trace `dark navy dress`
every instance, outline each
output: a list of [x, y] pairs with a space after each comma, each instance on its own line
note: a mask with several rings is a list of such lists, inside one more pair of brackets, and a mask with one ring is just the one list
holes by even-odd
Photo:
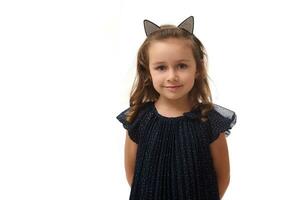
[[140, 110], [133, 123], [129, 124], [125, 119], [127, 109], [120, 113], [117, 118], [128, 131], [130, 137], [134, 142], [138, 144], [135, 169], [130, 195], [130, 200], [220, 200], [219, 196], [217, 180], [210, 151], [209, 144], [218, 138], [220, 132], [225, 132], [228, 137], [230, 130], [236, 122], [236, 114], [230, 110], [215, 104], [213, 109], [209, 112], [207, 122], [202, 122], [198, 120], [197, 115], [199, 111], [193, 110], [177, 117], [167, 117], [159, 114], [153, 102], [147, 102]]

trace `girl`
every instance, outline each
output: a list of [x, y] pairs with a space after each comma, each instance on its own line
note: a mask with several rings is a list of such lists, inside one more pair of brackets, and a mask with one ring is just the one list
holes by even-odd
[[144, 26], [147, 37], [138, 52], [137, 65], [137, 78], [130, 95], [130, 107], [120, 113], [117, 117], [127, 131], [125, 143], [125, 169], [128, 182], [131, 187], [130, 200], [217, 200], [222, 198], [229, 184], [230, 176], [230, 169], [228, 151], [225, 136], [230, 134], [230, 130], [236, 122], [236, 115], [233, 111], [212, 103], [211, 93], [208, 82], [205, 50], [202, 44], [193, 33], [193, 17], [191, 16], [182, 22], [179, 26], [167, 25], [158, 26], [148, 20], [144, 20]]

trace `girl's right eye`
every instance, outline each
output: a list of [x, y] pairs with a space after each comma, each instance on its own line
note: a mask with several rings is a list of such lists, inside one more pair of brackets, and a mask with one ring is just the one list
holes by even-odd
[[161, 71], [162, 71], [166, 68], [162, 65], [159, 66], [154, 69]]

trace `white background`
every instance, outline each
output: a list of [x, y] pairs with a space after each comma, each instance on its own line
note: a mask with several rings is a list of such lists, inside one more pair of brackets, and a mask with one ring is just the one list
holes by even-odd
[[235, 111], [238, 117], [237, 124], [233, 128], [228, 140], [231, 164], [231, 183], [224, 197], [225, 200], [281, 199], [299, 199], [300, 179], [300, 104], [300, 35], [300, 6], [294, 1], [233, 0], [229, 1], [126, 1], [46, 1], [10, 1], [0, 2], [0, 200], [23, 199], [39, 200], [112, 199], [128, 199], [130, 189], [126, 181], [123, 163], [123, 150], [125, 131], [115, 117], [128, 106], [128, 99], [135, 73], [135, 62], [137, 50], [145, 37], [142, 20], [148, 19], [158, 24], [170, 23], [177, 25], [192, 14], [195, 18], [195, 27], [194, 32], [206, 47], [209, 57], [209, 73], [214, 102]]

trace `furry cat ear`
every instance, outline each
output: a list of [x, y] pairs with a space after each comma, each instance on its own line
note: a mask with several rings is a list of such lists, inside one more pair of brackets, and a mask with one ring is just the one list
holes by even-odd
[[194, 24], [194, 20], [193, 16], [190, 16], [181, 23], [180, 22], [180, 26], [179, 24], [178, 27], [184, 29], [192, 34], [193, 34]]
[[160, 27], [152, 22], [148, 20], [144, 20], [144, 27], [146, 35], [148, 36], [153, 32], [160, 29]]

